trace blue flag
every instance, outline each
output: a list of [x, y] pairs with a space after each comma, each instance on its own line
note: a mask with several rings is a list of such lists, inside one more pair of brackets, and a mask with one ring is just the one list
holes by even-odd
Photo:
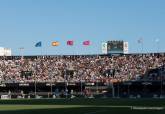
[[40, 41], [41, 42], [37, 42], [35, 45], [35, 47], [41, 47], [42, 46], [42, 42]]

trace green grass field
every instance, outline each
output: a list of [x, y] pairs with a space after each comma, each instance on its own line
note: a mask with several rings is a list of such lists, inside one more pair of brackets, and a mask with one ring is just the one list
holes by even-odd
[[[0, 114], [49, 114], [98, 114], [114, 114], [112, 113], [119, 114], [133, 114], [131, 113], [138, 114], [143, 114], [147, 113], [154, 114], [165, 114], [165, 99], [24, 99], [16, 100], [18, 99], [14, 99], [12, 100], [0, 100]], [[144, 108], [144, 107], [148, 109], [136, 109], [139, 108]]]

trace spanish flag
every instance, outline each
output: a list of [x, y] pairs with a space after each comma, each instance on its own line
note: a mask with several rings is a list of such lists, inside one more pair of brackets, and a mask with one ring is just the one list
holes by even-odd
[[61, 44], [57, 41], [53, 41], [55, 42], [52, 42], [52, 46], [59, 46]]

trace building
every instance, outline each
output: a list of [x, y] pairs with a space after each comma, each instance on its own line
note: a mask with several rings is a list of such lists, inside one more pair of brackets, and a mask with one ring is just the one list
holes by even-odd
[[9, 48], [0, 47], [0, 56], [11, 56], [12, 52], [11, 54], [11, 49]]

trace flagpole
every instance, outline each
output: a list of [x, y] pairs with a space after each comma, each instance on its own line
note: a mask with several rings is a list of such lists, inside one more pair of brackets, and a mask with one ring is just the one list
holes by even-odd
[[141, 52], [143, 53], [143, 46], [144, 46], [142, 41], [141, 45], [142, 45], [141, 49], [142, 48]]
[[[35, 74], [35, 80], [34, 84], [35, 94], [35, 99], [37, 95], [37, 82], [36, 78], [37, 74], [37, 67], [38, 55], [37, 58], [35, 66], [36, 71]], [[40, 41], [36, 43], [35, 46], [35, 47], [39, 47], [42, 48], [42, 42]]]
[[156, 50], [158, 54], [159, 50], [159, 39], [157, 39], [155, 40], [156, 44], [157, 50]]
[[41, 47], [41, 56], [43, 56], [43, 47]]
[[144, 43], [143, 42], [143, 38], [141, 38], [141, 51], [143, 54], [143, 49]]
[[[138, 53], [143, 53], [143, 38], [142, 38], [138, 39], [139, 46], [140, 44], [141, 46], [141, 52]], [[140, 47], [139, 50], [140, 52]]]
[[24, 47], [20, 47], [19, 50], [20, 48], [20, 55], [23, 59], [23, 53]]

